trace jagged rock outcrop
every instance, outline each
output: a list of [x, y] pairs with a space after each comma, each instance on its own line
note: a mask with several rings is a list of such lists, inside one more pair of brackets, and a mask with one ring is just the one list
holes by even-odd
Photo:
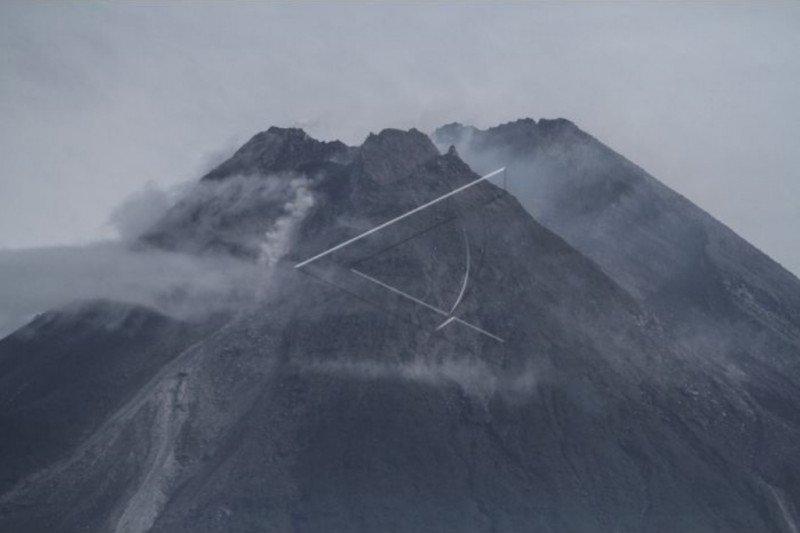
[[302, 129], [273, 127], [257, 134], [244, 145], [230, 158], [204, 176], [201, 180], [219, 180], [236, 175], [263, 175], [288, 171], [313, 171], [328, 162], [336, 162], [348, 160], [350, 149], [340, 141], [324, 142], [309, 137]]
[[439, 155], [438, 151], [432, 141], [424, 134], [415, 129], [406, 132], [393, 129], [382, 130], [378, 135], [370, 134], [358, 151], [358, 164], [365, 175], [383, 184], [389, 183], [405, 178], [419, 165]]

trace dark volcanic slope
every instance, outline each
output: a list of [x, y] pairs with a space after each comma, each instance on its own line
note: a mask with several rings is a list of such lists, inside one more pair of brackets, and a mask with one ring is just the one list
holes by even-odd
[[[207, 338], [173, 358], [67, 458], [31, 476], [0, 496], [0, 530], [181, 531], [643, 531], [780, 531], [795, 528], [800, 422], [791, 404], [754, 393], [790, 394], [762, 377], [722, 366], [682, 347], [649, 309], [586, 257], [528, 215], [515, 199], [487, 183], [301, 271], [292, 264], [477, 177], [453, 150], [441, 156], [423, 133], [387, 130], [335, 156], [295, 130], [270, 130], [270, 141], [241, 150], [213, 176], [229, 196], [199, 194], [173, 209], [144, 240], [154, 245], [273, 258], [276, 244], [285, 243], [283, 260], [266, 261], [262, 299]], [[504, 338], [503, 344], [456, 323], [436, 331], [441, 318], [419, 305], [410, 305], [352, 274], [352, 265], [436, 306], [450, 309], [466, 271], [470, 281], [456, 315]], [[272, 207], [259, 210], [243, 182], [276, 194], [256, 195]]]
[[22, 329], [0, 341], [0, 491], [5, 491], [26, 475], [41, 469], [64, 457], [98, 428], [101, 422], [127, 402], [171, 358], [200, 338], [201, 330], [141, 307], [102, 301], [93, 301], [43, 314]]
[[[483, 131], [453, 123], [438, 130], [436, 138], [443, 144], [456, 143], [467, 161], [479, 171], [507, 163], [511, 180], [535, 217], [597, 263], [621, 286], [659, 312], [659, 317], [681, 341], [707, 359], [719, 359], [730, 371], [753, 377], [752, 392], [785, 414], [798, 412], [797, 396], [800, 385], [800, 280], [690, 202], [564, 119], [535, 121], [524, 119]], [[770, 393], [760, 390], [767, 382]]]
[[509, 167], [510, 181], [535, 217], [597, 263], [628, 291], [642, 299], [661, 306], [669, 318], [677, 318], [689, 308], [711, 314], [727, 314], [735, 308], [742, 314], [780, 335], [785, 342], [797, 345], [800, 340], [800, 280], [696, 206], [565, 119], [535, 121], [523, 119], [483, 131], [453, 123], [437, 130], [436, 139], [445, 146], [455, 144], [467, 162], [478, 172], [504, 165]]
[[[796, 424], [800, 417], [800, 280], [699, 208], [565, 119], [535, 121], [527, 118], [485, 130], [453, 123], [437, 130], [435, 138], [444, 146], [456, 144], [464, 157], [478, 172], [508, 164], [510, 181], [535, 217], [601, 266], [619, 284], [654, 311], [682, 349], [719, 366], [720, 371], [736, 376], [751, 399], [788, 423]], [[800, 481], [793, 466], [767, 474], [789, 492], [794, 506], [800, 505]]]

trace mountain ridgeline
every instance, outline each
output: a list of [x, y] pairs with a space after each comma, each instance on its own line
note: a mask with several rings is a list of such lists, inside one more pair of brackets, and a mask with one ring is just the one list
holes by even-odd
[[[272, 128], [259, 134], [202, 179], [134, 244], [139, 254], [163, 248], [192, 256], [225, 255], [263, 266], [263, 277], [235, 310], [189, 321], [123, 302], [87, 301], [46, 313], [0, 342], [0, 531], [797, 531], [800, 500], [800, 281], [697, 207], [566, 120], [523, 120], [484, 130], [452, 123], [429, 137], [418, 131], [385, 130], [354, 147], [315, 140], [299, 129]], [[296, 265], [505, 165], [508, 191], [487, 180], [296, 269]]]

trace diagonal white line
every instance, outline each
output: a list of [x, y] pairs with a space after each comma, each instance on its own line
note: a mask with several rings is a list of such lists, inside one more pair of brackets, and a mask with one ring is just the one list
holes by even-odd
[[504, 339], [503, 339], [491, 333], [461, 319], [457, 317], [453, 317], [454, 321], [462, 324], [491, 338], [501, 343], [505, 343]]
[[443, 316], [450, 317], [445, 322], [436, 329], [440, 329], [452, 321], [458, 322], [499, 342], [504, 343], [503, 339], [484, 330], [459, 318], [450, 316], [447, 312], [425, 302], [383, 282], [353, 268], [350, 268], [351, 272], [372, 282], [392, 292], [408, 299], [433, 311]]
[[504, 171], [506, 167], [503, 167], [451, 191], [439, 197], [409, 211], [339, 244], [297, 264], [293, 268], [299, 268], [328, 255], [380, 230], [439, 202], [464, 190], [490, 178]]
[[353, 268], [349, 269], [357, 275], [366, 279], [394, 293], [404, 297], [435, 312], [446, 317], [449, 316], [448, 313], [440, 309], [414, 297], [406, 293], [368, 275]]

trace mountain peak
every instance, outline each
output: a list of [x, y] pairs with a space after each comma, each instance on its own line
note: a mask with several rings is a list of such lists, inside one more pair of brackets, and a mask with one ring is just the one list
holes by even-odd
[[231, 157], [206, 175], [202, 180], [219, 180], [234, 175], [266, 174], [284, 171], [300, 171], [312, 169], [323, 165], [329, 161], [346, 157], [348, 153], [348, 147], [340, 141], [325, 142], [316, 140], [299, 128], [285, 128], [273, 126], [267, 130], [256, 134]]
[[479, 131], [472, 126], [468, 126], [458, 122], [452, 122], [436, 129], [434, 133], [435, 140], [441, 145], [447, 146], [448, 145], [453, 146], [463, 139], [468, 137], [476, 131]]
[[543, 118], [538, 121], [531, 118], [526, 117], [498, 125], [484, 130], [457, 122], [450, 123], [437, 128], [434, 133], [434, 138], [439, 146], [455, 145], [457, 146], [464, 143], [481, 142], [490, 137], [495, 138], [499, 137], [506, 141], [516, 142], [525, 140], [536, 142], [548, 139], [560, 138], [572, 135], [586, 135], [572, 122], [564, 118], [547, 119]]
[[[255, 135], [230, 158], [204, 177], [198, 190], [174, 206], [142, 237], [142, 242], [162, 248], [208, 253], [222, 252], [240, 257], [257, 258], [260, 253], [262, 236], [298, 197], [323, 190], [334, 196], [350, 195], [356, 189], [368, 190], [396, 182], [416, 173], [418, 177], [438, 172], [466, 176], [472, 173], [454, 151], [443, 157], [428, 136], [418, 130], [386, 129], [377, 134], [370, 134], [360, 147], [348, 147], [339, 141], [323, 142], [312, 138], [301, 129], [272, 127]], [[264, 177], [288, 172], [297, 177], [303, 176], [317, 185], [300, 185], [293, 180], [277, 175], [277, 181]], [[428, 164], [433, 165], [428, 171], [416, 172]], [[321, 179], [336, 176], [343, 179]]]
[[504, 132], [508, 134], [525, 134], [539, 136], [549, 136], [562, 134], [572, 132], [580, 132], [579, 128], [572, 122], [564, 118], [559, 118], [551, 119], [541, 118], [538, 122], [531, 118], [524, 118], [502, 124], [485, 131], [490, 132]]
[[277, 135], [281, 136], [290, 137], [297, 137], [305, 139], [309, 137], [307, 133], [301, 128], [273, 126], [270, 126], [266, 132], [259, 132], [256, 136], [267, 134]]
[[410, 174], [416, 167], [438, 156], [439, 152], [434, 144], [428, 136], [413, 128], [407, 131], [396, 129], [385, 129], [377, 134], [371, 133], [360, 148], [359, 155], [359, 161], [364, 173], [381, 183], [389, 183], [403, 178]]

